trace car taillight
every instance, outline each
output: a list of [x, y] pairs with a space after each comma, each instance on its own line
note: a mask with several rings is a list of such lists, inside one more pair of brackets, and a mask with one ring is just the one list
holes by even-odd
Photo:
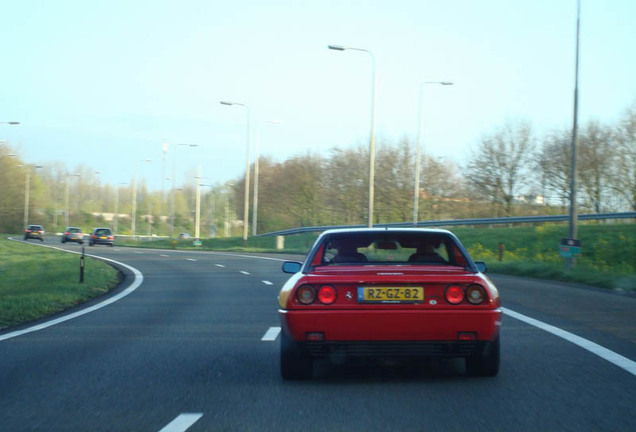
[[325, 285], [320, 287], [318, 291], [318, 298], [321, 303], [326, 304], [330, 304], [334, 302], [336, 298], [336, 291], [334, 287], [329, 285]]
[[461, 286], [457, 285], [449, 285], [446, 289], [445, 294], [445, 298], [448, 303], [455, 305], [460, 304], [464, 299], [464, 292]]
[[302, 285], [297, 291], [296, 295], [299, 302], [306, 305], [310, 304], [314, 302], [316, 297], [316, 293], [314, 287], [309, 285]]
[[486, 299], [486, 294], [484, 288], [480, 285], [470, 285], [466, 291], [466, 297], [468, 301], [472, 304], [477, 305], [482, 303]]
[[92, 238], [95, 239], [98, 237], [96, 235], [92, 235]]
[[64, 232], [64, 235], [68, 235], [71, 233], [67, 232]]

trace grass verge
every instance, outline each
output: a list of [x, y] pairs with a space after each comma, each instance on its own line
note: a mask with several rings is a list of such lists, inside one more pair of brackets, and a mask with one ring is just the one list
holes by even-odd
[[101, 261], [86, 256], [84, 283], [79, 283], [80, 256], [33, 245], [18, 243], [2, 237], [0, 244], [0, 329], [14, 326], [57, 313], [107, 292], [118, 284], [119, 272], [111, 266]]

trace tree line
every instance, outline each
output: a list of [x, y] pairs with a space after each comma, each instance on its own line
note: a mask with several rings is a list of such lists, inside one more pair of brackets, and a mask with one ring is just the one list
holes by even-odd
[[[463, 163], [422, 154], [418, 220], [435, 220], [541, 214], [567, 214], [570, 190], [572, 129], [564, 127], [539, 136], [528, 121], [504, 123], [479, 139], [467, 160]], [[258, 233], [308, 226], [367, 224], [369, 145], [362, 143], [352, 147], [331, 149], [326, 154], [306, 153], [280, 162], [266, 156], [260, 159], [258, 185]], [[130, 234], [131, 184], [102, 185], [98, 173], [83, 165], [71, 172], [60, 161], [41, 168], [22, 162], [8, 143], [0, 143], [0, 184], [4, 185], [0, 199], [0, 232], [19, 232], [23, 228], [27, 179], [29, 183], [29, 223], [39, 223], [61, 231], [66, 223], [87, 228], [91, 226], [116, 226], [118, 234]], [[606, 124], [592, 120], [580, 127], [577, 146], [578, 188], [577, 192], [579, 212], [636, 211], [636, 101], [623, 112], [616, 124]], [[378, 139], [376, 162], [374, 223], [407, 222], [412, 220], [416, 154], [415, 143], [406, 137], [396, 141]], [[185, 185], [173, 191], [151, 191], [142, 180], [137, 193], [137, 234], [175, 235], [194, 231], [195, 185]], [[201, 231], [204, 236], [240, 236], [245, 182], [243, 177], [230, 182], [202, 188], [201, 203]], [[250, 191], [254, 191], [254, 179], [251, 175]]]

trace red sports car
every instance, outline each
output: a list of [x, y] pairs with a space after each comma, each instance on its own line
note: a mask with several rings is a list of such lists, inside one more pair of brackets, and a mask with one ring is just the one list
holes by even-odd
[[499, 330], [501, 323], [500, 297], [496, 287], [484, 274], [486, 267], [484, 263], [474, 263], [455, 235], [447, 230], [363, 228], [326, 231], [319, 237], [303, 263], [287, 261], [283, 265], [283, 271], [294, 274], [283, 287], [279, 295], [279, 313], [282, 325], [280, 359], [282, 378], [287, 379], [311, 378], [313, 371], [313, 360], [323, 358], [337, 363], [352, 358], [379, 358], [422, 357], [465, 358], [467, 373], [476, 376], [495, 376], [499, 368]]

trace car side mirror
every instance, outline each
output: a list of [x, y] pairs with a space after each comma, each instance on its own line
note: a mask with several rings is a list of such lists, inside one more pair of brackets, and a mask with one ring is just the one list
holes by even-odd
[[488, 272], [487, 271], [487, 266], [485, 262], [475, 262], [475, 264], [479, 272], [484, 273]]
[[285, 261], [282, 266], [282, 271], [286, 273], [294, 274], [299, 272], [302, 266], [302, 263], [298, 262], [290, 261]]

